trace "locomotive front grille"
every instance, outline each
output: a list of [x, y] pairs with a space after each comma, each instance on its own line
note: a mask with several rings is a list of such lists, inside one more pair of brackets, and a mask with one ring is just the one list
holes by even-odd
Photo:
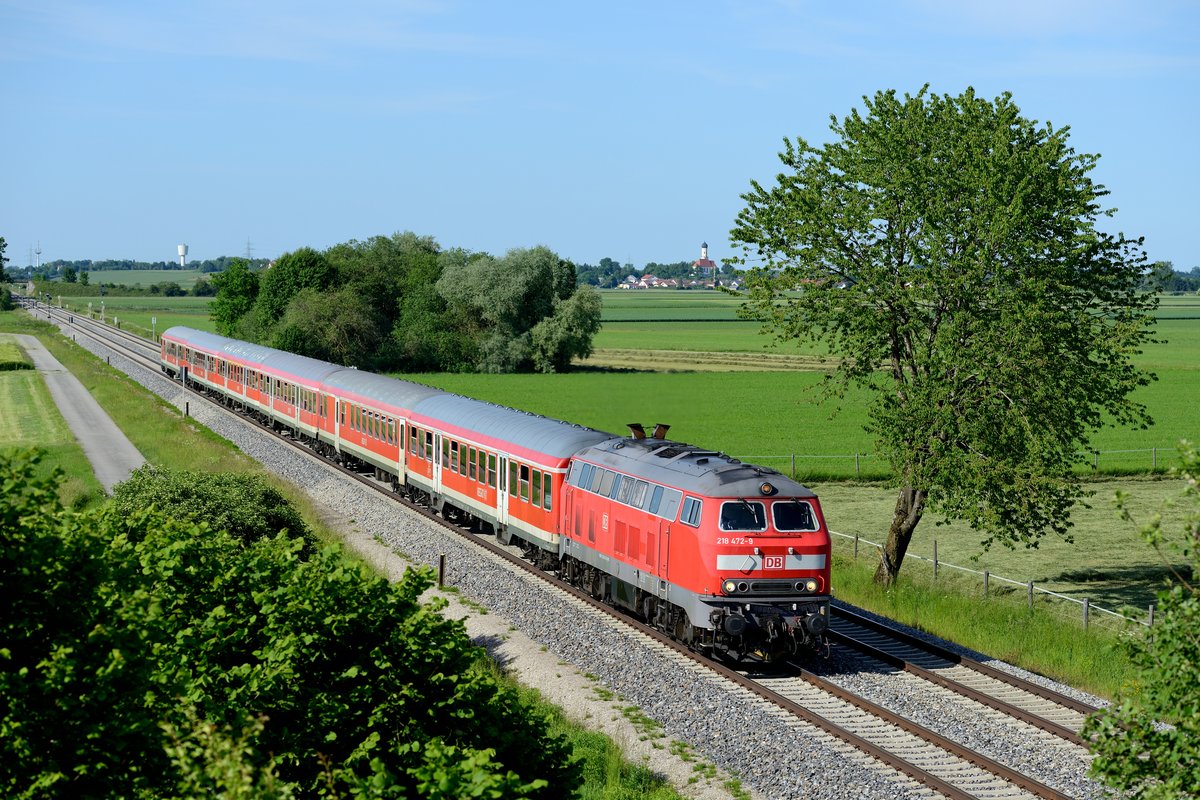
[[796, 581], [792, 580], [758, 580], [750, 582], [749, 591], [750, 594], [790, 594], [795, 593]]

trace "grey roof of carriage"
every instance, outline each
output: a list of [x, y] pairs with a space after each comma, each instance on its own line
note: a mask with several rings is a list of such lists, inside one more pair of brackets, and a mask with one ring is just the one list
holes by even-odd
[[762, 496], [759, 487], [766, 481], [778, 490], [775, 496], [796, 497], [814, 497], [812, 490], [773, 469], [746, 463], [722, 453], [675, 441], [649, 438], [641, 439], [624, 438], [594, 446], [580, 453], [579, 457], [616, 471], [708, 496], [749, 498]]
[[408, 411], [425, 398], [447, 394], [442, 390], [403, 380], [354, 369], [344, 369], [329, 376], [324, 382], [325, 386], [354, 394]]
[[176, 325], [163, 333], [197, 347], [258, 363], [273, 370], [277, 370], [311, 382], [322, 382], [330, 375], [339, 371], [350, 371], [346, 368], [328, 362], [222, 336], [217, 334]]
[[615, 438], [613, 434], [518, 410], [457, 395], [445, 393], [421, 401], [414, 410], [420, 413], [474, 433], [518, 443], [531, 450], [557, 458], [566, 458], [587, 447]]

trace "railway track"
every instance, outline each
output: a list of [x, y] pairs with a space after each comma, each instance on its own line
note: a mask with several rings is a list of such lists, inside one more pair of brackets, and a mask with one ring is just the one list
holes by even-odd
[[[767, 711], [793, 720], [789, 725], [811, 725], [927, 788], [930, 793], [951, 798], [1070, 798], [1067, 794], [1042, 783], [1012, 765], [1003, 764], [884, 707], [796, 664], [785, 674], [770, 674], [721, 664], [695, 654], [654, 629], [597, 600], [521, 559], [519, 550], [463, 528], [395, 495], [388, 485], [369, 476], [320, 458], [301, 442], [257, 423], [200, 393], [187, 394], [290, 445], [309, 458], [387, 496], [392, 501], [485, 549], [493, 556], [534, 579], [547, 583], [593, 611], [654, 642], [654, 646], [685, 668], [717, 675], [740, 689]], [[850, 613], [840, 609], [833, 626], [839, 646], [873, 647], [869, 656], [899, 667], [895, 659], [903, 660], [905, 670], [922, 676], [942, 674], [933, 683], [955, 683], [965, 688], [958, 692], [1020, 721], [1049, 731], [1048, 724], [1074, 733], [1076, 742], [1084, 710], [1075, 709], [1079, 719], [1055, 717], [1048, 711], [1031, 711], [1034, 700], [1000, 700], [1001, 688], [980, 688], [982, 678], [999, 683], [1001, 679], [988, 675], [970, 680], [956, 673], [975, 668], [957, 656], [896, 654], [904, 649], [917, 647], [894, 636], [887, 645], [878, 631], [868, 636], [870, 624], [857, 622]], [[138, 336], [83, 317], [40, 306], [34, 311], [62, 324], [76, 337], [86, 337], [160, 375], [157, 345]], [[1032, 697], [1035, 690], [1025, 687], [1019, 690]]]

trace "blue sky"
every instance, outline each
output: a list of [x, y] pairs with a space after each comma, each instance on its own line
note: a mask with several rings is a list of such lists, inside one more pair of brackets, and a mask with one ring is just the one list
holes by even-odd
[[12, 265], [28, 264], [30, 248], [40, 243], [42, 258], [174, 260], [176, 244], [187, 241], [194, 259], [245, 254], [248, 239], [257, 257], [406, 230], [435, 237], [444, 246], [493, 252], [542, 244], [580, 263], [608, 257], [635, 264], [695, 259], [704, 239], [716, 259], [729, 255], [728, 234], [751, 180], [771, 181], [785, 135], [825, 142], [831, 113], [841, 117], [880, 88], [957, 94], [969, 85], [988, 98], [1009, 90], [1026, 117], [1071, 128], [1075, 150], [1102, 155], [1094, 178], [1108, 187], [1117, 216], [1109, 228], [1146, 237], [1146, 254], [1185, 270], [1200, 264], [1194, 221], [1200, 173], [1200, 3], [1084, 0], [905, 0], [898, 2], [447, 2], [395, 0], [180, 0], [0, 0], [0, 226]]

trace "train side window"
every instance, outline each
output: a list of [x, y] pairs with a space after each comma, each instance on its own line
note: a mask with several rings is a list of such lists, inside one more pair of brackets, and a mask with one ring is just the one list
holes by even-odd
[[617, 493], [616, 498], [618, 502], [627, 503], [631, 496], [634, 488], [637, 481], [626, 476], [621, 482], [620, 488]]
[[572, 461], [568, 471], [566, 481], [569, 485], [576, 486], [580, 486], [580, 477], [584, 470], [584, 466], [582, 462], [576, 461]]
[[[603, 470], [603, 474], [600, 481], [598, 489], [600, 494], [608, 497], [616, 477], [615, 473], [608, 470]], [[595, 490], [595, 486], [593, 483], [593, 487]]]
[[493, 454], [488, 454], [487, 459], [487, 482], [490, 487], [496, 488], [497, 484], [497, 457]]
[[477, 453], [477, 478], [478, 482], [486, 484], [487, 480], [487, 453], [481, 449]]
[[450, 445], [450, 467], [451, 471], [456, 473], [460, 472], [459, 453], [459, 444], [453, 441]]
[[516, 497], [518, 492], [519, 479], [518, 481], [519, 468], [517, 463], [510, 461], [509, 466], [508, 491], [511, 496]]
[[629, 504], [636, 508], [642, 508], [644, 503], [649, 485], [647, 481], [637, 480], [635, 483], [629, 499]]
[[424, 457], [428, 461], [432, 462], [435, 456], [434, 439], [434, 434], [430, 431], [425, 431], [424, 434], [425, 438]]
[[655, 486], [651, 496], [649, 504], [646, 510], [653, 514], [658, 514], [664, 492], [664, 487], [660, 486]]
[[683, 502], [683, 510], [680, 519], [681, 523], [694, 527], [698, 527], [700, 522], [701, 514], [701, 504], [699, 500], [691, 497], [686, 497]]
[[541, 483], [542, 474], [540, 470], [532, 470], [531, 502], [536, 507], [541, 507], [542, 481]]
[[442, 438], [442, 465], [443, 469], [448, 469], [450, 465], [450, 444], [448, 439]]
[[[421, 431], [410, 426], [408, 430], [409, 450], [410, 454], [423, 458], [424, 456], [423, 438], [421, 436]], [[418, 452], [418, 441], [422, 446]]]
[[477, 465], [478, 453], [475, 447], [470, 447], [468, 454], [469, 458], [468, 469], [469, 473], [468, 477], [473, 481], [477, 480]]
[[552, 510], [552, 474], [547, 472], [543, 476], [543, 500], [542, 504], [544, 509], [548, 510]]
[[589, 464], [583, 464], [578, 480], [576, 485], [584, 489], [590, 489], [591, 480], [595, 469], [593, 465]]
[[682, 492], [674, 489], [664, 489], [663, 500], [657, 513], [661, 517], [670, 520], [674, 520], [679, 509], [680, 503], [682, 496]]
[[611, 487], [607, 493], [609, 497], [616, 499], [618, 497], [622, 484], [626, 482], [622, 475], [614, 473], [614, 479]]

